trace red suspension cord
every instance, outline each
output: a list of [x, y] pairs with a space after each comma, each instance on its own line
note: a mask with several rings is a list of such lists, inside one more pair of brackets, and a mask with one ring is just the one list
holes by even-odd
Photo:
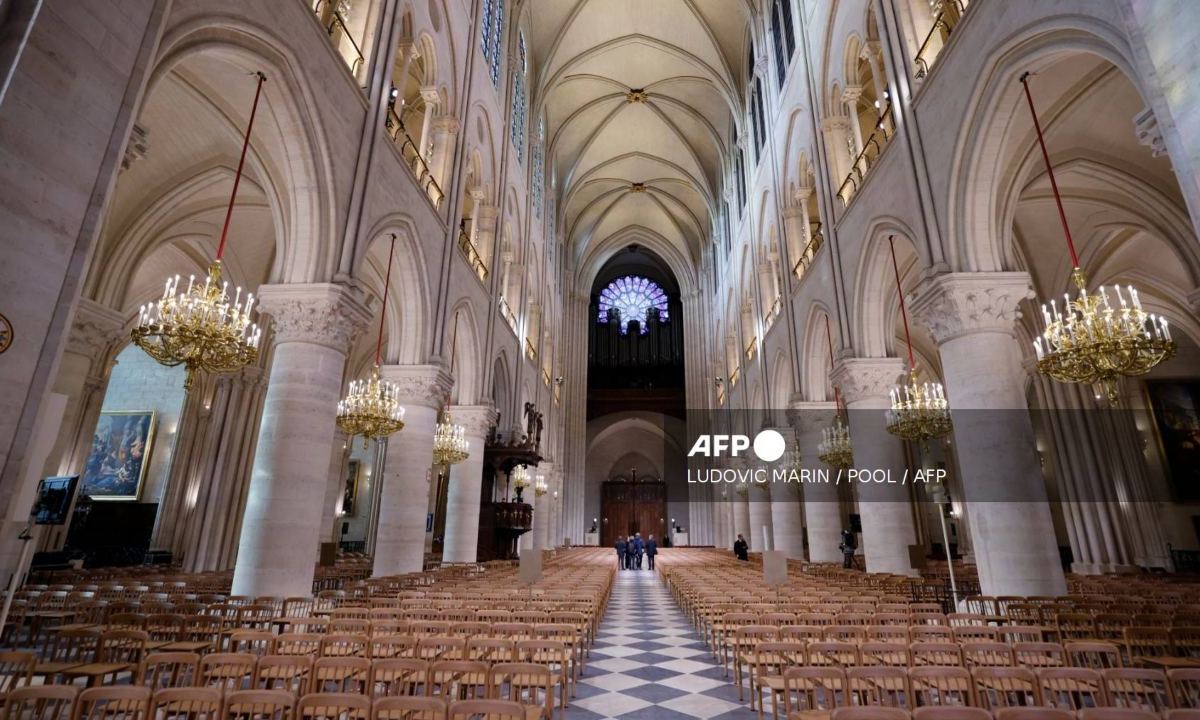
[[900, 281], [894, 245], [894, 236], [890, 234], [888, 238], [890, 249], [892, 262], [901, 312], [903, 320], [910, 370], [915, 370], [915, 363], [912, 346], [906, 309], [906, 305]]
[[250, 140], [252, 130], [262, 91], [262, 87], [266, 80], [266, 76], [261, 72], [257, 72], [257, 86], [249, 119], [245, 132], [242, 149], [228, 206], [216, 255], [216, 260], [222, 260], [233, 210], [238, 191]]
[[1065, 212], [1058, 186], [1046, 145], [1029, 86], [1029, 79], [1032, 73], [1026, 72], [1020, 78], [1028, 105], [1047, 172], [1054, 196], [1060, 220], [1065, 236], [1073, 268], [1079, 268], [1080, 264]]
[[381, 302], [380, 322], [377, 340], [377, 346], [375, 356], [375, 365], [380, 366], [382, 339], [386, 314], [386, 309], [390, 284], [390, 277], [392, 269], [396, 235], [392, 232], [391, 237], [387, 268], [385, 275], [385, 286]]

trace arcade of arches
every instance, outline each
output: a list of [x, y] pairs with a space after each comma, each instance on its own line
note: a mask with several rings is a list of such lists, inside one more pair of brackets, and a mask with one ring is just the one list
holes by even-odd
[[[938, 575], [951, 554], [961, 582], [987, 595], [1062, 595], [1076, 576], [1198, 569], [1200, 559], [1200, 66], [1200, 3], [1178, 0], [299, 0], [229, 3], [209, 0], [16, 0], [0, 4], [0, 169], [4, 190], [0, 210], [0, 577], [29, 569], [163, 561], [181, 573], [225, 573], [238, 596], [307, 596], [347, 565], [364, 577], [390, 577], [654, 533], [661, 545], [731, 548], [735, 538], [813, 565], [842, 562], [841, 530], [857, 529], [858, 569], [874, 576]], [[1039, 372], [1033, 341], [1046, 329], [1040, 303], [1072, 288], [1057, 196], [1090, 287], [1136, 286], [1143, 307], [1168, 321], [1176, 351], [1145, 374], [1120, 378], [1112, 399], [1092, 386], [1058, 382]], [[230, 373], [199, 372], [186, 390], [184, 367], [161, 365], [130, 341], [142, 306], [157, 301], [167, 278], [204, 277], [229, 222], [221, 268], [231, 290], [254, 293], [264, 332], [258, 357]], [[909, 483], [805, 484], [792, 488], [694, 483], [687, 453], [699, 435], [780, 432], [795, 470], [825, 472], [818, 445], [843, 404], [857, 467], [901, 476], [921, 468], [945, 470], [945, 496]], [[944, 386], [955, 428], [931, 443], [905, 443], [885, 429], [890, 390], [908, 377], [908, 333], [917, 377]], [[338, 399], [377, 362], [406, 412], [402, 431], [368, 443], [337, 429]], [[62, 524], [35, 525], [28, 556], [18, 538], [45, 477], [80, 476], [81, 493]], [[445, 416], [461, 427], [470, 455], [452, 466], [433, 462], [434, 429]], [[1049, 156], [1044, 161], [1020, 79], [1026, 72]], [[712, 459], [712, 469], [737, 474], [754, 456]]]

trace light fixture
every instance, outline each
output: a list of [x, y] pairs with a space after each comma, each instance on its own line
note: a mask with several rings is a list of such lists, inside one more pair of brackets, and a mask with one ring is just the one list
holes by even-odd
[[515, 490], [515, 499], [518, 503], [523, 502], [523, 490], [530, 485], [531, 481], [527, 466], [523, 465], [518, 465], [511, 471], [511, 481], [512, 485]]
[[943, 386], [939, 383], [920, 383], [918, 379], [907, 316], [906, 306], [900, 280], [894, 246], [894, 236], [889, 236], [889, 245], [905, 333], [909, 365], [909, 383], [893, 388], [890, 393], [891, 407], [886, 416], [887, 431], [905, 440], [923, 442], [948, 435], [952, 429], [950, 414]]
[[160, 301], [141, 306], [137, 325], [131, 331], [132, 341], [160, 364], [173, 367], [183, 364], [186, 368], [184, 391], [190, 391], [197, 371], [232, 373], [255, 361], [260, 349], [262, 329], [254, 320], [254, 296], [248, 292], [242, 298], [242, 288], [237, 286], [232, 302], [228, 295], [228, 282], [222, 280], [222, 259], [254, 122], [266, 76], [258, 71], [256, 89], [217, 251], [203, 284], [197, 283], [193, 274], [183, 292], [179, 291], [180, 275], [167, 278]]
[[[848, 427], [844, 419], [839, 387], [834, 383], [833, 387], [835, 400], [835, 420], [831, 427], [823, 429], [821, 441], [818, 445], [818, 456], [821, 461], [833, 468], [839, 470], [846, 470], [853, 466], [853, 450]], [[834, 364], [834, 358], [830, 327], [829, 316], [825, 314], [825, 324], [827, 343], [831, 372]]]
[[439, 414], [438, 422], [435, 428], [433, 444], [433, 463], [439, 465], [451, 465], [461, 462], [469, 457], [469, 442], [465, 437], [465, 428], [461, 425], [454, 424], [447, 406]]
[[351, 436], [362, 435], [365, 449], [370, 439], [386, 437], [404, 428], [403, 419], [405, 412], [399, 401], [399, 388], [394, 382], [379, 379], [382, 341], [396, 236], [392, 233], [383, 293], [381, 297], [380, 320], [374, 366], [368, 379], [351, 381], [347, 395], [338, 403], [336, 421], [339, 428]]
[[1143, 375], [1176, 352], [1167, 319], [1144, 311], [1136, 287], [1115, 285], [1110, 291], [1103, 286], [1090, 295], [1086, 288], [1087, 280], [1078, 257], [1029, 87], [1030, 72], [1020, 77], [1057, 207], [1072, 266], [1071, 280], [1077, 288], [1078, 298], [1072, 301], [1069, 293], [1064, 293], [1061, 310], [1054, 299], [1041, 305], [1046, 329], [1034, 342], [1038, 371], [1064, 383], [1092, 384], [1104, 394], [1111, 405], [1119, 405], [1119, 377]]
[[535, 479], [534, 485], [535, 497], [543, 497], [548, 491], [548, 485], [545, 479], [544, 475], [538, 474]]

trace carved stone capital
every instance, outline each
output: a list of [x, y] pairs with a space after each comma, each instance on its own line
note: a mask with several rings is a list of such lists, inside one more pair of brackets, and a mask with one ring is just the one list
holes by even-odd
[[405, 405], [417, 405], [432, 408], [439, 408], [450, 393], [453, 383], [452, 376], [440, 365], [386, 365], [380, 367], [380, 377], [397, 384], [400, 402]]
[[789, 425], [799, 434], [805, 434], [829, 426], [832, 422], [836, 413], [836, 405], [832, 402], [793, 401], [786, 412]]
[[821, 119], [821, 127], [823, 131], [830, 132], [840, 131], [843, 132], [848, 131], [850, 126], [848, 118], [842, 115], [831, 115]]
[[124, 319], [120, 313], [106, 306], [88, 299], [80, 299], [73, 318], [67, 348], [71, 352], [99, 359], [114, 344], [124, 337]]
[[354, 340], [370, 321], [370, 313], [363, 300], [361, 292], [345, 285], [332, 283], [262, 285], [259, 289], [260, 310], [271, 317], [268, 328], [276, 344], [295, 342], [321, 345], [345, 354]]
[[1020, 315], [1018, 308], [1020, 302], [1033, 296], [1030, 278], [1026, 272], [995, 272], [991, 273], [948, 273], [935, 276], [921, 286], [912, 301], [911, 307], [914, 317], [929, 329], [935, 341], [940, 344], [966, 334], [982, 332], [999, 332], [1011, 334]]
[[1150, 107], [1146, 107], [1133, 118], [1135, 133], [1139, 143], [1150, 148], [1153, 157], [1158, 157], [1168, 154], [1161, 128], [1153, 111]]
[[861, 50], [859, 56], [862, 59], [872, 60], [881, 56], [882, 49], [881, 42], [877, 40], [869, 40], [864, 42]]
[[887, 397], [890, 391], [905, 375], [907, 368], [905, 362], [898, 358], [846, 358], [839, 363], [833, 372], [833, 382], [840, 387], [843, 396], [848, 405], [863, 400], [876, 400]]
[[465, 434], [468, 438], [478, 441], [478, 451], [482, 453], [482, 439], [486, 438], [498, 419], [498, 412], [490, 405], [457, 405], [449, 407], [449, 412], [455, 423], [463, 426]]
[[441, 97], [437, 87], [429, 86], [419, 88], [419, 93], [421, 97], [427, 105], [434, 106], [440, 103]]
[[454, 115], [442, 115], [435, 118], [431, 121], [431, 131], [449, 135], [457, 135], [461, 130], [461, 123]]
[[861, 98], [863, 92], [863, 86], [853, 85], [851, 86], [847, 86], [843, 89], [841, 98], [844, 104], [853, 105]]

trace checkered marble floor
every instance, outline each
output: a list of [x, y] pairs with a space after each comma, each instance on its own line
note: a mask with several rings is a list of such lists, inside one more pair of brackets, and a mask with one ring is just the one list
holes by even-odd
[[596, 720], [602, 718], [621, 718], [625, 720], [682, 720], [687, 717], [708, 720], [752, 720], [755, 715], [746, 704], [738, 702], [736, 689], [713, 658], [710, 651], [681, 612], [655, 572], [643, 571], [619, 571], [615, 587], [575, 698], [567, 709], [566, 720]]

